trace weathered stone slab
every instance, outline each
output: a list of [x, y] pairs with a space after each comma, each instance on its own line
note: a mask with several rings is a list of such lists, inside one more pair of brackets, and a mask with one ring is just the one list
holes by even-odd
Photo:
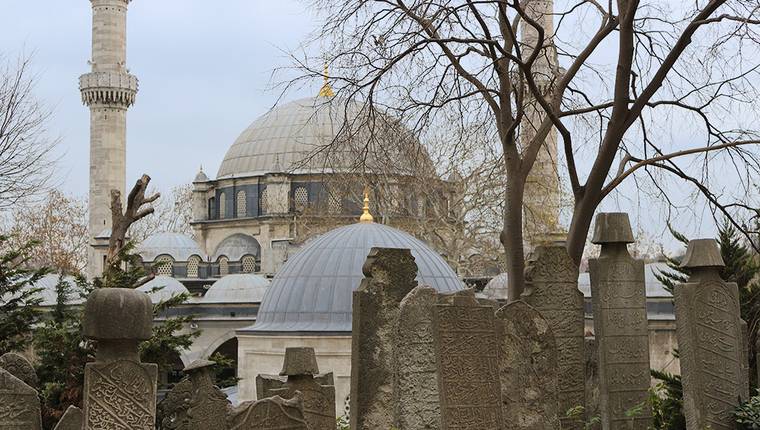
[[583, 294], [577, 289], [578, 269], [568, 254], [564, 245], [548, 245], [537, 247], [526, 267], [526, 289], [520, 298], [541, 313], [549, 322], [556, 341], [558, 354], [560, 418], [563, 429], [582, 428], [582, 420], [566, 418], [566, 411], [576, 407], [585, 405], [585, 392], [584, 333], [585, 327]]
[[99, 342], [95, 362], [87, 364], [85, 368], [84, 399], [84, 430], [154, 430], [156, 418], [156, 395], [157, 365], [140, 363], [138, 348], [139, 342], [150, 338], [152, 323], [152, 304], [147, 294], [135, 290], [115, 288], [97, 289], [89, 295], [85, 308], [83, 326], [84, 335]]
[[351, 390], [350, 394], [351, 426], [352, 430], [367, 430], [388, 429], [393, 426], [393, 341], [398, 320], [400, 302], [417, 284], [416, 279], [417, 267], [409, 249], [372, 248], [363, 267], [365, 277], [353, 296]]
[[441, 428], [437, 369], [433, 331], [433, 311], [438, 299], [438, 293], [431, 287], [417, 286], [401, 302], [393, 365], [395, 382], [394, 387], [396, 426], [400, 429], [437, 429]]
[[317, 430], [310, 429], [304, 417], [302, 399], [299, 392], [293, 399], [286, 400], [277, 396], [252, 402], [245, 402], [231, 411], [228, 420], [229, 430]]
[[[650, 382], [650, 368], [644, 261], [631, 258], [626, 245], [634, 241], [627, 213], [602, 213], [597, 216], [593, 243], [601, 245], [600, 257], [589, 260], [589, 269], [593, 307], [595, 336], [598, 347], [600, 404], [602, 428], [624, 428], [645, 430], [651, 423], [651, 411], [646, 407]], [[643, 406], [642, 413], [631, 417], [629, 411]]]
[[750, 396], [750, 383], [749, 378], [750, 372], [749, 357], [750, 353], [749, 346], [749, 332], [747, 323], [742, 319], [740, 319], [741, 329], [742, 353], [742, 375], [741, 379], [742, 385], [741, 389], [743, 398], [748, 400]]
[[[599, 399], [600, 395], [599, 384], [599, 372], [598, 349], [596, 341], [594, 337], [585, 337], [585, 356], [586, 378], [586, 391], [585, 389], [586, 401], [585, 411], [587, 417], [594, 417], [601, 416]], [[597, 430], [601, 427], [598, 422], [585, 430]]]
[[515, 301], [503, 307], [496, 312], [495, 317], [500, 348], [499, 367], [503, 418], [505, 417], [505, 429], [538, 430], [559, 430], [559, 401], [557, 393], [558, 375], [556, 342], [548, 322], [540, 313], [522, 301]]
[[473, 290], [466, 290], [448, 295], [440, 296], [433, 313], [433, 331], [437, 365], [441, 415], [441, 429], [474, 430], [499, 430], [503, 428], [499, 374], [499, 347], [495, 327], [493, 307], [480, 305], [475, 298]]
[[286, 399], [294, 398], [296, 393], [300, 393], [303, 400], [303, 409], [304, 417], [312, 429], [332, 429], [336, 425], [335, 402], [335, 387], [331, 385], [322, 385], [314, 378], [319, 373], [314, 348], [287, 348], [283, 368], [281, 374], [287, 377], [286, 381], [282, 387], [270, 390], [272, 394]]
[[[287, 378], [286, 376], [264, 374], [260, 374], [255, 377], [257, 399], [259, 400], [274, 396], [272, 390], [283, 388]], [[316, 374], [314, 378], [320, 385], [333, 386], [335, 385], [333, 372]]]
[[41, 413], [40, 404], [37, 391], [6, 370], [0, 368], [0, 429], [5, 430], [41, 430]]
[[11, 352], [0, 356], [0, 368], [4, 369], [31, 387], [36, 389], [38, 385], [38, 380], [37, 375], [33, 366], [25, 357], [17, 353]]
[[72, 405], [68, 407], [64, 414], [56, 425], [55, 430], [82, 430], [84, 421], [83, 416], [83, 411], [79, 408]]
[[157, 406], [158, 418], [162, 429], [189, 430], [225, 430], [227, 416], [231, 406], [226, 396], [219, 388], [214, 385], [213, 367], [216, 363], [206, 360], [196, 360], [183, 370], [188, 376], [174, 386]]
[[691, 240], [681, 266], [691, 270], [689, 282], [677, 285], [674, 290], [674, 295], [684, 399], [684, 412], [689, 430], [708, 428], [715, 430], [735, 428], [732, 413], [742, 395], [742, 384], [739, 380], [742, 374], [742, 348], [738, 288], [735, 283], [727, 283], [720, 278], [719, 271], [723, 263], [717, 243], [711, 239]]

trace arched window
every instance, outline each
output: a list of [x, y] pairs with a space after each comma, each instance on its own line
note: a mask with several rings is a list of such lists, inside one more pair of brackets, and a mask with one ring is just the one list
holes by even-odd
[[221, 276], [225, 276], [229, 274], [229, 261], [227, 257], [225, 256], [221, 256], [218, 261], [219, 265], [219, 275]]
[[187, 278], [197, 278], [199, 275], [199, 267], [201, 260], [199, 256], [193, 255], [188, 259], [187, 266]]
[[173, 276], [173, 264], [174, 260], [170, 256], [164, 255], [156, 258], [154, 266], [154, 271], [157, 276]]
[[294, 194], [294, 206], [297, 211], [302, 211], [306, 209], [309, 203], [309, 198], [307, 188], [300, 186], [295, 189]]
[[268, 213], [269, 205], [269, 201], [267, 190], [265, 187], [261, 192], [259, 198], [259, 206], [261, 215], [264, 215]]
[[219, 218], [222, 219], [226, 217], [226, 196], [224, 192], [223, 192], [219, 194]]
[[246, 192], [243, 190], [237, 192], [236, 201], [236, 205], [237, 217], [245, 217], [247, 211]]
[[242, 265], [242, 269], [243, 273], [254, 273], [256, 268], [256, 262], [255, 257], [250, 255], [247, 255], [242, 257], [241, 261]]

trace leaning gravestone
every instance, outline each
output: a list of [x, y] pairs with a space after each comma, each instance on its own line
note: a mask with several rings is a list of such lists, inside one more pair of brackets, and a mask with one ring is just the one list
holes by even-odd
[[4, 369], [28, 385], [33, 388], [37, 388], [38, 380], [35, 370], [31, 363], [23, 356], [17, 353], [11, 352], [0, 356], [0, 368]]
[[564, 245], [556, 244], [537, 247], [526, 268], [526, 289], [521, 298], [548, 320], [556, 341], [558, 354], [560, 418], [563, 429], [582, 428], [582, 420], [566, 417], [566, 412], [573, 408], [585, 406], [585, 393], [584, 332], [585, 328], [583, 295], [578, 289], [578, 269], [568, 254]]
[[540, 313], [522, 301], [515, 301], [499, 309], [495, 315], [498, 336], [500, 347], [499, 368], [503, 416], [506, 424], [505, 429], [524, 430], [555, 430], [560, 428], [559, 415], [559, 402], [556, 390], [558, 383], [556, 342], [548, 322]]
[[501, 408], [501, 392], [499, 378], [499, 344], [496, 334], [493, 307], [480, 305], [475, 298], [473, 290], [466, 290], [447, 295], [439, 295], [439, 303], [435, 305], [433, 313], [433, 330], [438, 376], [442, 430], [501, 430], [504, 425]]
[[394, 349], [394, 390], [396, 425], [399, 429], [440, 429], [440, 408], [438, 386], [438, 376], [433, 338], [433, 311], [438, 299], [438, 293], [431, 287], [417, 286], [401, 301], [398, 327]]
[[[643, 261], [632, 258], [626, 246], [634, 241], [627, 213], [600, 213], [596, 218], [596, 225], [592, 242], [601, 246], [601, 252], [598, 258], [588, 260], [593, 306], [595, 337], [598, 344], [600, 401], [602, 427], [606, 429], [622, 427], [645, 430], [651, 422], [651, 412], [645, 406], [649, 395], [650, 377], [649, 344], [646, 305], [646, 293]], [[641, 407], [641, 413], [631, 416], [631, 411]]]
[[76, 407], [72, 405], [68, 407], [64, 414], [59, 421], [54, 430], [82, 430], [83, 426], [83, 413], [81, 409]]
[[720, 278], [719, 271], [724, 265], [717, 243], [712, 239], [699, 239], [690, 241], [681, 266], [690, 270], [691, 275], [687, 283], [676, 285], [674, 295], [684, 401], [684, 412], [688, 429], [734, 429], [735, 425], [732, 414], [740, 398], [746, 400], [742, 392], [742, 348], [738, 288], [735, 283], [727, 283]]
[[4, 369], [0, 369], [0, 429], [5, 430], [41, 430], [41, 414], [40, 403], [37, 391]]
[[390, 429], [393, 425], [393, 388], [392, 349], [401, 301], [417, 284], [416, 280], [417, 268], [409, 249], [372, 248], [363, 267], [364, 278], [357, 290], [353, 292], [351, 391], [350, 395], [351, 407], [351, 429], [356, 430], [367, 430]]
[[153, 430], [155, 423], [155, 409], [157, 370], [157, 364], [145, 364], [140, 362], [138, 348], [139, 342], [150, 338], [152, 327], [152, 303], [147, 294], [136, 290], [117, 288], [105, 288], [92, 291], [85, 305], [83, 327], [85, 336], [98, 342], [96, 361], [85, 366], [84, 401], [84, 430]]
[[303, 399], [303, 409], [304, 417], [312, 429], [330, 429], [334, 427], [336, 422], [335, 405], [335, 387], [322, 385], [314, 377], [319, 373], [314, 348], [299, 347], [301, 348], [286, 348], [284, 364], [281, 374], [287, 378], [282, 388], [272, 389], [270, 394], [279, 396], [286, 399], [293, 398], [297, 392], [300, 392]]
[[[309, 427], [304, 417], [302, 399], [299, 391], [290, 401], [277, 396], [252, 402], [245, 402], [230, 411], [228, 418], [228, 430], [316, 430]], [[334, 422], [330, 429], [334, 428]]]

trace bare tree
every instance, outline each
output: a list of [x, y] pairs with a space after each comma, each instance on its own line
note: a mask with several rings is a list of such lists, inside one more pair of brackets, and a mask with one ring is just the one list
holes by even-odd
[[[462, 130], [478, 126], [497, 148], [504, 181], [500, 188], [505, 205], [500, 236], [506, 255], [511, 297], [517, 297], [524, 288], [523, 206], [526, 181], [549, 134], [556, 131], [563, 160], [556, 162], [573, 198], [566, 246], [572, 258], [580, 264], [593, 215], [600, 203], [629, 178], [651, 181], [665, 199], [673, 199], [663, 172], [694, 187], [712, 209], [733, 219], [750, 184], [760, 169], [754, 145], [760, 141], [749, 117], [754, 111], [758, 65], [756, 25], [760, 24], [760, 3], [756, 0], [704, 0], [689, 2], [622, 0], [569, 0], [548, 14], [541, 12], [547, 0], [377, 0], [373, 1], [315, 0], [308, 2], [324, 16], [324, 25], [311, 42], [329, 48], [330, 77], [337, 99], [361, 103], [367, 112], [388, 111], [421, 138], [453, 116]], [[299, 77], [288, 81], [285, 90], [323, 76], [323, 55], [311, 57], [308, 43], [302, 55], [293, 55]], [[719, 182], [731, 172], [733, 194], [723, 193], [714, 182], [717, 170]], [[361, 141], [371, 153], [372, 138]]]
[[153, 204], [154, 212], [153, 216], [142, 219], [141, 222], [132, 224], [129, 231], [129, 238], [136, 243], [140, 243], [146, 238], [154, 234], [162, 232], [171, 232], [180, 233], [192, 236], [193, 232], [190, 222], [192, 221], [192, 186], [191, 184], [177, 186], [172, 188], [169, 196], [161, 199]]
[[44, 109], [33, 93], [35, 79], [30, 73], [30, 61], [27, 57], [14, 63], [4, 60], [0, 55], [0, 209], [6, 209], [13, 206], [22, 199], [43, 194], [47, 191], [46, 187], [52, 174], [53, 160], [50, 153], [59, 140], [49, 138], [46, 126], [51, 113]]
[[144, 173], [137, 181], [129, 193], [126, 200], [127, 208], [123, 207], [121, 192], [115, 189], [111, 190], [112, 233], [109, 239], [109, 245], [106, 260], [106, 268], [120, 264], [121, 252], [127, 244], [127, 235], [130, 228], [134, 223], [154, 213], [154, 208], [149, 205], [160, 198], [160, 193], [154, 193], [149, 196], [145, 195], [151, 178]]

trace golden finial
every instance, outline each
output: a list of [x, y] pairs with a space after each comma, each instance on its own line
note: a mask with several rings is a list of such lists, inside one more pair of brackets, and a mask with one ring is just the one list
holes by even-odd
[[360, 217], [359, 223], [373, 223], [374, 219], [370, 212], [369, 203], [370, 202], [369, 197], [369, 192], [368, 187], [365, 187], [364, 194], [364, 200], [363, 213]]
[[328, 64], [329, 63], [325, 62], [324, 67], [324, 71], [323, 75], [324, 79], [324, 83], [318, 95], [318, 96], [323, 97], [334, 97], [334, 92], [329, 83], [329, 71]]

